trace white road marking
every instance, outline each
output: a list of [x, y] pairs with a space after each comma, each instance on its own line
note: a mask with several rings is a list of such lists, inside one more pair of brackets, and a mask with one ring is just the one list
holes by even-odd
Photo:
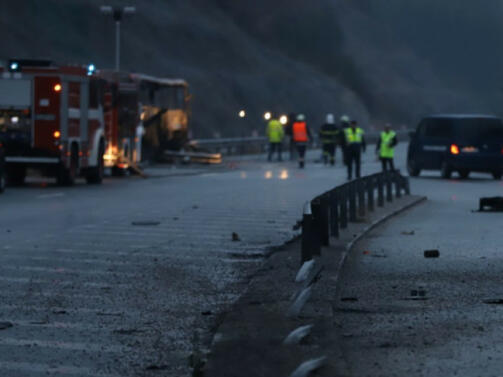
[[92, 352], [121, 353], [129, 351], [132, 348], [124, 346], [108, 345], [93, 343], [86, 343], [67, 342], [43, 340], [27, 339], [23, 339], [0, 337], [0, 345], [15, 346], [23, 347], [27, 346], [34, 347], [53, 348], [65, 350]]
[[56, 192], [58, 193], [46, 194], [38, 195], [37, 198], [41, 199], [45, 199], [58, 197], [62, 197], [66, 195], [65, 193], [61, 192]]
[[48, 375], [57, 375], [61, 376], [66, 375], [75, 375], [83, 377], [85, 376], [94, 377], [121, 377], [118, 375], [98, 372], [92, 369], [80, 367], [62, 365], [58, 367], [53, 367], [49, 365], [36, 363], [24, 362], [0, 361], [0, 370], [18, 371], [23, 373], [42, 373]]

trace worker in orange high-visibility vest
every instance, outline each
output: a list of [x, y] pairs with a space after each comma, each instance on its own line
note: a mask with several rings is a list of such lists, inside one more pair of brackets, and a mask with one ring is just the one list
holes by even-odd
[[298, 155], [299, 168], [304, 168], [305, 164], [305, 154], [307, 147], [308, 142], [313, 139], [309, 128], [307, 125], [305, 117], [303, 114], [298, 114], [296, 120], [292, 126], [292, 138], [296, 146], [297, 151]]

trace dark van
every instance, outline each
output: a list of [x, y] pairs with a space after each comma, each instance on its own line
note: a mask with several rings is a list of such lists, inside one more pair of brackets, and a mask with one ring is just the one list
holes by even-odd
[[493, 116], [481, 115], [435, 115], [424, 118], [417, 127], [416, 131], [412, 133], [407, 156], [407, 166], [410, 176], [418, 176], [422, 170], [440, 170], [442, 178], [450, 178], [453, 171], [457, 172], [461, 178], [467, 178], [470, 172], [488, 172], [496, 179], [501, 179], [503, 171], [503, 123], [501, 119]]

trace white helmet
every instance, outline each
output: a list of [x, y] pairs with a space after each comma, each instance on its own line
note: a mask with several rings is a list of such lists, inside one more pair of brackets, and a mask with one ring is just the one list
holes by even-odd
[[305, 116], [302, 114], [298, 114], [296, 118], [297, 121], [305, 121]]
[[334, 124], [334, 115], [330, 113], [328, 115], [327, 113], [326, 119], [326, 123], [329, 124]]
[[349, 116], [345, 115], [343, 115], [342, 117], [341, 115], [340, 121], [343, 123], [349, 123], [350, 121], [350, 120]]

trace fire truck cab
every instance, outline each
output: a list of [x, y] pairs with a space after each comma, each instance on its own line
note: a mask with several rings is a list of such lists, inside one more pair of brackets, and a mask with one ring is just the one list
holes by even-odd
[[55, 176], [60, 184], [71, 185], [79, 175], [85, 177], [88, 183], [101, 183], [104, 171], [104, 155], [107, 144], [104, 117], [104, 102], [107, 91], [111, 90], [106, 81], [97, 77], [85, 67], [77, 66], [57, 66], [48, 61], [22, 60], [10, 60], [7, 69], [0, 67], [0, 138], [4, 143], [7, 178], [11, 183], [20, 184], [24, 181], [28, 169], [36, 169], [49, 176]]

